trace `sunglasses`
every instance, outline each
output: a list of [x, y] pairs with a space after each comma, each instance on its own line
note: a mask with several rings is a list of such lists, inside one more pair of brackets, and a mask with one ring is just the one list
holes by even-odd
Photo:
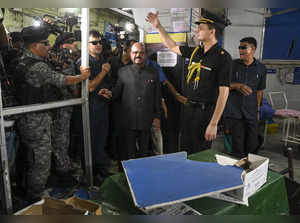
[[40, 41], [39, 43], [46, 45], [44, 46], [49, 46], [50, 45], [49, 41]]
[[252, 47], [248, 46], [239, 46], [238, 49], [243, 50], [250, 48]]
[[100, 44], [101, 46], [102, 42], [101, 40], [96, 40], [98, 41], [89, 41], [89, 43], [92, 43], [94, 45]]

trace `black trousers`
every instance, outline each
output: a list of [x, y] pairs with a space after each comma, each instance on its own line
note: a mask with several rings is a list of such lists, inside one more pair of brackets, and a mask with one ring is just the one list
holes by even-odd
[[183, 116], [183, 120], [181, 133], [181, 138], [180, 142], [181, 150], [187, 151], [188, 154], [199, 152], [211, 148], [212, 142], [205, 140], [205, 135], [206, 129], [210, 121], [214, 111], [214, 106], [208, 106], [204, 107], [192, 106], [184, 106]]
[[111, 161], [105, 149], [107, 141], [108, 130], [109, 126], [109, 108], [107, 102], [99, 102], [95, 100], [91, 100], [89, 103], [90, 125], [91, 142], [91, 146], [93, 162], [93, 171], [94, 175], [99, 174], [105, 177], [108, 175], [108, 170], [111, 164]]
[[229, 126], [231, 126], [229, 128], [231, 132], [232, 138], [232, 151], [233, 155], [240, 158], [246, 156], [250, 153], [255, 153], [259, 144], [258, 141], [258, 124], [257, 120], [235, 119], [228, 119], [228, 117], [226, 121]]
[[[148, 156], [152, 153], [151, 152], [149, 144], [150, 140], [150, 129], [148, 130], [139, 130], [123, 129], [123, 135], [122, 133], [123, 143], [123, 147], [121, 155], [123, 160], [133, 159], [139, 157], [144, 157]], [[138, 152], [137, 149], [137, 143], [138, 145]]]

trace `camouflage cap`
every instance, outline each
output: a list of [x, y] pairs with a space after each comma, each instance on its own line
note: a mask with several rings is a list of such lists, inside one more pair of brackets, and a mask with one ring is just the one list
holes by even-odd
[[21, 31], [24, 42], [30, 43], [39, 42], [43, 40], [47, 40], [49, 35], [49, 33], [46, 28], [40, 27], [30, 26], [22, 29], [22, 31]]

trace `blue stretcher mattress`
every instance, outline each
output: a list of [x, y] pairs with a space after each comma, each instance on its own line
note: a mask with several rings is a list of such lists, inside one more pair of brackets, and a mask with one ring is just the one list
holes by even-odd
[[217, 163], [203, 162], [188, 160], [186, 152], [181, 152], [177, 153], [150, 157], [130, 160], [122, 162], [133, 199], [136, 206], [140, 208], [149, 209], [180, 202], [194, 199], [214, 193], [227, 191], [243, 187], [242, 175], [243, 169], [235, 166], [222, 166]]

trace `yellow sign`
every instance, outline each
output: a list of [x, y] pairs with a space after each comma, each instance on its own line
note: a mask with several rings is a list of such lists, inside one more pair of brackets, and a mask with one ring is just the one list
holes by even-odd
[[[187, 34], [185, 33], [169, 33], [168, 35], [176, 42], [186, 42], [187, 38]], [[162, 43], [162, 41], [159, 34], [147, 34], [146, 36], [145, 43]]]

